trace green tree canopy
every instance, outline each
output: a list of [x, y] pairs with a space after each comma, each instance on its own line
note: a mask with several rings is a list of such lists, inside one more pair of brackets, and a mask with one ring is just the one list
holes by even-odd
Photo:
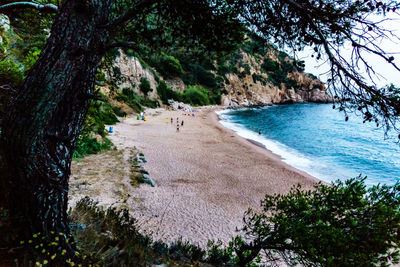
[[306, 191], [301, 190], [300, 186], [293, 188], [288, 195], [267, 195], [261, 203], [262, 211], [258, 212], [250, 209], [247, 213], [244, 220], [245, 224], [244, 231], [249, 242], [239, 242], [236, 249], [242, 264], [251, 260], [257, 255], [260, 250], [264, 250], [268, 259], [273, 262], [277, 255], [291, 266], [298, 264], [309, 266], [321, 265], [326, 266], [376, 266], [375, 264], [399, 263], [399, 249], [400, 241], [398, 233], [400, 225], [400, 182], [393, 186], [379, 185], [366, 188], [365, 178], [360, 178], [352, 179], [344, 183], [339, 181], [331, 185], [317, 184], [314, 190]]

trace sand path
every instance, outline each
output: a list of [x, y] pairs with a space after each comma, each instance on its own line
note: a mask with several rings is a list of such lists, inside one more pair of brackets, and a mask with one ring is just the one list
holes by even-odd
[[[113, 127], [115, 132], [109, 137], [122, 153], [126, 162], [130, 149], [136, 147], [144, 154], [148, 162], [143, 165], [157, 184], [156, 188], [145, 184], [135, 188], [129, 185], [127, 177], [122, 176], [117, 179], [119, 184], [123, 184], [130, 192], [123, 202], [137, 219], [142, 230], [151, 235], [156, 240], [160, 239], [167, 242], [174, 241], [179, 237], [204, 247], [209, 239], [220, 239], [227, 243], [235, 234], [235, 229], [241, 227], [243, 214], [250, 207], [257, 208], [264, 194], [285, 193], [294, 185], [298, 183], [309, 189], [318, 180], [282, 162], [278, 157], [267, 150], [259, 147], [240, 137], [233, 132], [221, 126], [212, 108], [207, 108], [197, 112], [195, 117], [189, 117], [178, 111], [167, 111], [160, 109], [147, 111], [147, 121], [139, 121], [134, 117], [129, 117]], [[176, 117], [185, 122], [178, 133], [176, 130]], [[103, 177], [105, 184], [114, 178]], [[127, 169], [126, 165], [121, 164], [121, 169]], [[94, 197], [102, 195], [97, 191]], [[174, 123], [170, 122], [172, 116]]]

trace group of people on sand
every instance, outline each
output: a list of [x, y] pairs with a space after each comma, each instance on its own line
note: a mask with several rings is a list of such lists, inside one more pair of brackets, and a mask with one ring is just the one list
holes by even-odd
[[[185, 126], [184, 125], [184, 120], [179, 121], [179, 117], [177, 117], [176, 120], [176, 132], [179, 132], [181, 127]], [[191, 112], [187, 112], [183, 113], [184, 116], [195, 117], [195, 113]], [[171, 117], [170, 120], [172, 125], [174, 122], [174, 118]], [[169, 107], [168, 110], [171, 111], [173, 110]]]
[[[183, 119], [180, 124], [179, 119], [179, 117], [177, 117], [176, 120], [177, 126], [176, 130], [178, 133], [181, 125], [183, 128], [184, 123]], [[171, 124], [173, 124], [173, 118], [171, 118]]]

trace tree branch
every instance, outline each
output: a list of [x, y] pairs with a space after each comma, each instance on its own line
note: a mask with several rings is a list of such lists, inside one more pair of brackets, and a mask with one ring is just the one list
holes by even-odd
[[115, 41], [116, 42], [113, 42], [108, 45], [107, 45], [105, 49], [108, 51], [109, 49], [116, 48], [135, 48], [136, 43], [134, 42], [127, 41], [123, 41], [119, 42]]
[[130, 9], [104, 26], [106, 28], [111, 28], [119, 26], [123, 24], [133, 17], [134, 16], [139, 13], [145, 8], [149, 7], [155, 3], [157, 2], [154, 0], [141, 0], [141, 1], [137, 3]]
[[50, 4], [42, 4], [30, 2], [16, 2], [7, 4], [3, 5], [0, 5], [0, 13], [5, 13], [8, 11], [16, 9], [21, 9], [30, 8], [39, 10], [40, 12], [47, 13], [55, 13], [58, 11], [58, 7], [56, 5]]

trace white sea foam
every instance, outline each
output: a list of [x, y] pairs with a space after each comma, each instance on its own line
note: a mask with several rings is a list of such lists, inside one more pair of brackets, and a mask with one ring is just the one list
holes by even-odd
[[244, 138], [253, 140], [265, 146], [269, 150], [273, 153], [280, 156], [284, 162], [313, 176], [326, 181], [332, 181], [331, 177], [324, 175], [317, 171], [325, 166], [321, 163], [313, 160], [300, 152], [277, 141], [269, 139], [264, 136], [257, 133], [236, 122], [231, 120], [229, 114], [230, 110], [223, 110], [216, 112], [220, 119], [220, 123], [225, 127], [234, 131], [240, 136]]

